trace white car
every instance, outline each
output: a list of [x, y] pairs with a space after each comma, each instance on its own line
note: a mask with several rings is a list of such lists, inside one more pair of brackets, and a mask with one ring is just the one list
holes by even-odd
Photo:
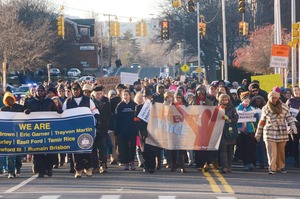
[[77, 80], [80, 82], [84, 81], [87, 82], [93, 81], [91, 82], [95, 83], [96, 82], [96, 78], [92, 76], [84, 76], [80, 78]]
[[60, 76], [61, 74], [60, 70], [57, 68], [51, 68], [50, 71], [50, 76]]
[[71, 68], [67, 73], [68, 76], [71, 76], [76, 77], [81, 76], [81, 71], [79, 69], [75, 68]]

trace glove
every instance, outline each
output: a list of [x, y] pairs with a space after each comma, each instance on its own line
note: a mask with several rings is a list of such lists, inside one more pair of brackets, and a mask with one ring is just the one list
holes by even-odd
[[256, 141], [259, 142], [260, 142], [260, 138], [262, 137], [259, 136], [255, 136]]
[[224, 120], [228, 120], [230, 118], [226, 115], [224, 115], [223, 118]]
[[156, 104], [155, 103], [155, 100], [152, 99], [151, 103], [152, 101], [152, 105]]
[[294, 134], [298, 134], [297, 127], [292, 127], [292, 133]]
[[62, 109], [58, 109], [57, 112], [58, 114], [62, 114], [63, 112], [63, 110]]
[[31, 113], [31, 110], [29, 109], [27, 109], [23, 112], [27, 115]]

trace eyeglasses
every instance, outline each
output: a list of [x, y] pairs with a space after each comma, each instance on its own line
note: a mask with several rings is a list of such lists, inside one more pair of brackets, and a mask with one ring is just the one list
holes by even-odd
[[251, 92], [258, 92], [258, 89], [254, 89], [256, 90], [251, 90]]

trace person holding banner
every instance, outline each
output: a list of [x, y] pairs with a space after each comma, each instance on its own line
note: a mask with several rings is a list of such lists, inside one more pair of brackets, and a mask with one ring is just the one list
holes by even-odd
[[[31, 101], [30, 100], [27, 108], [24, 112], [26, 113], [24, 114], [30, 114], [31, 112], [50, 111], [57, 111], [58, 113], [62, 113], [61, 109], [58, 110], [53, 100], [47, 97], [46, 94], [44, 86], [40, 85], [39, 85], [37, 89], [36, 95]], [[35, 154], [33, 157], [33, 162], [34, 166], [33, 168], [34, 172], [38, 173], [38, 178], [43, 178], [46, 173], [50, 178], [53, 174], [52, 170], [54, 161], [57, 154]]]
[[[264, 141], [266, 145], [269, 167], [269, 174], [274, 174], [278, 171], [282, 173], [288, 173], [285, 169], [285, 149], [286, 143], [289, 139], [289, 134], [292, 133], [297, 134], [297, 129], [294, 120], [289, 111], [289, 107], [283, 103], [279, 100], [280, 94], [275, 91], [271, 91], [268, 95], [268, 100], [267, 104], [263, 107], [261, 116], [255, 136], [256, 140], [259, 142], [262, 135]], [[287, 132], [287, 125], [290, 127], [291, 131]]]
[[115, 111], [116, 115], [116, 129], [115, 127], [116, 132], [115, 133], [119, 135], [120, 140], [119, 145], [121, 148], [120, 152], [124, 162], [124, 170], [129, 170], [129, 165], [131, 170], [135, 170], [136, 168], [134, 164], [134, 160], [136, 148], [136, 142], [137, 130], [134, 121], [134, 116], [136, 103], [131, 99], [131, 94], [130, 90], [126, 89], [122, 92], [122, 100], [117, 106]]
[[[291, 151], [288, 147], [287, 150], [288, 151], [290, 151], [293, 156], [294, 157], [294, 161], [295, 167], [299, 167], [300, 166], [299, 159], [299, 135], [300, 125], [299, 121], [295, 121], [295, 122], [297, 129], [297, 134], [293, 133], [293, 134], [289, 136], [289, 140], [287, 144], [287, 146], [290, 146]], [[299, 115], [300, 105], [300, 89], [298, 86], [294, 86], [293, 89], [294, 97], [287, 100], [286, 105], [290, 108], [290, 112], [291, 112], [293, 117], [296, 119], [296, 116]], [[294, 139], [291, 138], [293, 137]]]
[[[72, 90], [72, 97], [65, 100], [64, 104], [63, 105], [63, 110], [75, 108], [80, 107], [87, 107], [90, 109], [94, 116], [96, 120], [96, 128], [98, 129], [100, 126], [100, 116], [99, 112], [94, 103], [90, 98], [84, 95], [83, 96], [83, 91], [79, 83], [74, 83], [71, 88]], [[92, 155], [89, 153], [80, 153], [76, 154], [74, 153], [73, 155], [74, 165], [76, 173], [75, 174], [75, 178], [82, 178], [83, 169], [87, 177], [91, 177], [92, 175]]]
[[[241, 102], [236, 108], [236, 109], [240, 115], [240, 118], [238, 122], [238, 126], [240, 134], [239, 137], [239, 143], [238, 150], [241, 150], [241, 157], [243, 161], [244, 165], [244, 170], [247, 171], [253, 171], [256, 165], [256, 156], [257, 144], [254, 136], [256, 127], [257, 126], [257, 122], [259, 119], [259, 115], [256, 113], [254, 113], [255, 109], [254, 107], [250, 106], [250, 93], [249, 91], [245, 91], [240, 94]], [[249, 111], [250, 115], [245, 114]]]
[[[180, 167], [180, 172], [182, 173], [186, 173], [185, 166], [185, 158], [187, 153], [186, 150], [171, 150], [171, 157], [172, 161], [171, 172], [175, 172], [177, 167], [177, 159]], [[185, 101], [183, 91], [179, 89], [174, 94], [174, 101], [173, 105], [176, 107], [181, 106], [181, 105], [188, 106], [188, 103]]]
[[[20, 156], [15, 156], [11, 155], [7, 157], [7, 161], [8, 167], [7, 165], [8, 171], [8, 178], [20, 177], [20, 170], [22, 166], [22, 155]], [[16, 103], [16, 100], [13, 94], [9, 92], [6, 92], [4, 96], [3, 101], [4, 106], [0, 109], [1, 111], [16, 112], [23, 112], [24, 110], [24, 106]]]
[[232, 171], [231, 165], [233, 156], [234, 144], [236, 143], [236, 139], [238, 135], [237, 123], [238, 119], [238, 115], [235, 108], [230, 100], [230, 96], [226, 94], [220, 94], [218, 98], [218, 106], [221, 108], [225, 109], [225, 115], [222, 117], [225, 121], [224, 127], [219, 148], [220, 159], [221, 167], [222, 167], [220, 171], [223, 173], [233, 172]]
[[[204, 170], [205, 171], [207, 172], [209, 169], [209, 165], [211, 161], [213, 155], [212, 153], [214, 152], [208, 151], [196, 150], [195, 153], [195, 160], [196, 168], [200, 171]], [[194, 100], [189, 104], [191, 105], [210, 106], [212, 106], [213, 105], [211, 101], [207, 98], [206, 87], [202, 85], [198, 85], [195, 90], [195, 95]]]

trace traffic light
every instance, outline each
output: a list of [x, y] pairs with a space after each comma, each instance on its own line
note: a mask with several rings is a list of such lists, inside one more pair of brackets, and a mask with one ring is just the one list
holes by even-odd
[[204, 36], [202, 37], [206, 36], [206, 23], [202, 22], [200, 22], [199, 25], [199, 32], [200, 36]]
[[120, 23], [116, 21], [114, 22], [110, 22], [110, 36], [115, 37], [121, 36], [120, 35]]
[[145, 21], [143, 19], [140, 24], [141, 36], [147, 36], [147, 25]]
[[162, 40], [168, 40], [169, 38], [169, 23], [165, 18], [162, 22], [161, 27], [161, 36]]
[[293, 23], [292, 26], [292, 43], [295, 45], [299, 43], [299, 38], [300, 34], [299, 31], [300, 31], [299, 27], [299, 23]]
[[188, 0], [188, 12], [195, 12], [195, 0]]
[[243, 36], [247, 36], [248, 35], [249, 27], [249, 23], [245, 22], [244, 21], [243, 32]]
[[173, 0], [172, 2], [172, 6], [175, 8], [176, 7], [180, 8], [182, 5], [182, 4], [181, 0]]
[[141, 23], [137, 23], [136, 26], [136, 36], [141, 36]]
[[239, 0], [238, 7], [239, 13], [245, 13], [245, 4], [246, 6], [245, 0]]
[[58, 36], [64, 38], [65, 33], [64, 28], [64, 17], [65, 16], [61, 15], [57, 18], [57, 26]]
[[244, 26], [244, 22], [240, 22], [239, 25], [239, 36], [243, 36]]

